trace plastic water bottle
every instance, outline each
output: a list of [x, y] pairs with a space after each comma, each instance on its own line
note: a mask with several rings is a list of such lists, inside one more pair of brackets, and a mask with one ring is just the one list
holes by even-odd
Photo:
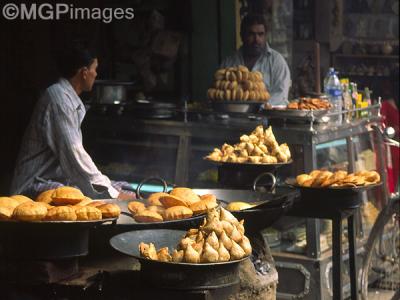
[[[328, 97], [333, 107], [332, 111], [337, 112], [341, 112], [343, 104], [341, 84], [336, 72], [335, 72], [334, 68], [330, 68], [325, 78], [324, 83], [324, 91], [325, 93]], [[335, 124], [340, 125], [342, 122], [342, 114], [337, 114], [339, 115], [332, 116], [331, 119]]]

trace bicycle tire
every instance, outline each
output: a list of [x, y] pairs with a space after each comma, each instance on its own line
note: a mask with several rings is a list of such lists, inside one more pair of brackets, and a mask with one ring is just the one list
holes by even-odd
[[[374, 258], [376, 247], [378, 242], [381, 242], [384, 236], [384, 232], [387, 225], [392, 221], [394, 217], [399, 217], [399, 206], [400, 200], [398, 194], [397, 197], [390, 200], [390, 201], [379, 214], [372, 228], [367, 242], [364, 247], [365, 251], [362, 268], [361, 279], [361, 299], [368, 300], [368, 291], [370, 280], [370, 273], [372, 261], [375, 257]], [[399, 257], [399, 250], [395, 248], [398, 247], [396, 240], [395, 242], [396, 244], [393, 250], [396, 257], [393, 261], [395, 265], [397, 262], [397, 272], [400, 272], [398, 259]], [[392, 233], [394, 238], [399, 238], [399, 227], [399, 220], [395, 218], [394, 222], [395, 230], [397, 227], [397, 232]], [[395, 292], [391, 299], [394, 300], [399, 300], [400, 290], [396, 285]], [[387, 270], [383, 267], [385, 274]], [[384, 259], [387, 260], [386, 256]], [[389, 276], [393, 275], [391, 273]], [[397, 253], [394, 252], [397, 250]]]

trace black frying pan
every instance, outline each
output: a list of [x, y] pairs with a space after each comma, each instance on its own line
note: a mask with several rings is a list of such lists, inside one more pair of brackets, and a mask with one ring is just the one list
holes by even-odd
[[208, 289], [217, 288], [234, 285], [239, 282], [238, 269], [239, 263], [247, 258], [233, 261], [214, 263], [205, 263], [199, 264], [152, 261], [141, 257], [139, 251], [138, 246], [140, 242], [153, 243], [157, 249], [168, 246], [171, 254], [173, 248], [174, 250], [184, 235], [186, 231], [178, 230], [158, 229], [152, 230], [142, 230], [126, 232], [115, 236], [110, 239], [110, 243], [113, 248], [119, 252], [134, 257], [140, 261], [141, 267], [141, 274], [146, 280], [154, 285], [165, 288], [184, 289]]

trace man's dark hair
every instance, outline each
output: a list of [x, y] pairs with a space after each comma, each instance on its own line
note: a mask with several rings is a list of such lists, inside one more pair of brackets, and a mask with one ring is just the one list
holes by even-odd
[[73, 77], [80, 68], [85, 67], [89, 67], [97, 57], [93, 50], [89, 49], [83, 42], [73, 42], [68, 45], [61, 50], [57, 58], [58, 68], [61, 76], [65, 78], [69, 78]]
[[244, 37], [250, 27], [254, 25], [263, 25], [266, 33], [267, 33], [268, 29], [267, 23], [265, 18], [263, 15], [259, 14], [248, 14], [242, 19], [240, 29], [240, 33], [242, 38]]

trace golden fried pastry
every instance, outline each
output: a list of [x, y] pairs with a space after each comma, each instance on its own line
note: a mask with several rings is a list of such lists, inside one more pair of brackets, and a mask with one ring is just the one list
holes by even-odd
[[101, 200], [95, 200], [85, 205], [86, 206], [97, 207], [101, 205], [106, 204], [106, 202]]
[[195, 215], [207, 212], [209, 210], [218, 206], [217, 202], [213, 201], [212, 199], [210, 200], [204, 199], [206, 200], [201, 200], [190, 205], [189, 208], [192, 210]]
[[217, 200], [215, 195], [211, 194], [204, 194], [206, 195], [201, 195], [200, 198], [202, 200], [204, 200], [216, 202]]
[[168, 195], [166, 196], [161, 196], [159, 199], [161, 203], [165, 208], [169, 208], [175, 206], [187, 206], [186, 201], [179, 197], [172, 195]]
[[185, 206], [175, 206], [166, 209], [164, 214], [165, 218], [165, 220], [175, 220], [188, 218], [192, 216], [193, 215], [193, 211], [187, 207]]
[[104, 204], [96, 207], [101, 211], [102, 215], [102, 218], [115, 218], [120, 216], [121, 211], [120, 207], [116, 204], [110, 203], [106, 204]]
[[239, 246], [243, 249], [246, 255], [250, 255], [252, 253], [252, 249], [249, 239], [245, 236], [243, 236], [241, 241], [239, 242]]
[[36, 197], [35, 201], [39, 202], [50, 203], [51, 203], [53, 199], [52, 198], [52, 194], [53, 194], [55, 189], [51, 189], [46, 191], [45, 191], [41, 193]]
[[226, 207], [227, 210], [232, 211], [238, 211], [246, 209], [253, 207], [253, 205], [249, 203], [243, 202], [239, 202], [239, 201], [237, 202], [233, 202], [229, 203]]
[[230, 250], [232, 246], [232, 241], [227, 235], [224, 230], [224, 233], [223, 231], [219, 238], [219, 242], [224, 244], [224, 247], [228, 250]]
[[302, 175], [298, 175], [296, 178], [296, 181], [298, 185], [302, 186], [306, 180], [312, 179], [312, 177], [308, 174], [300, 174]]
[[85, 196], [85, 199], [78, 203], [80, 206], [85, 206], [93, 202], [94, 201], [90, 198]]
[[200, 261], [204, 263], [208, 263], [217, 262], [219, 257], [218, 251], [208, 243], [206, 242], [204, 246], [204, 250], [202, 252], [200, 259]]
[[156, 192], [158, 193], [153, 193], [148, 197], [147, 201], [147, 205], [155, 205], [162, 206], [162, 204], [159, 199], [163, 196], [169, 196], [169, 194], [168, 193], [160, 192]]
[[224, 221], [224, 220], [234, 225], [238, 224], [239, 223], [235, 216], [233, 216], [230, 212], [225, 209], [221, 207], [220, 212], [220, 221]]
[[162, 222], [163, 220], [163, 218], [159, 213], [145, 209], [139, 212], [135, 215], [134, 216], [135, 221], [142, 223], [143, 222], [147, 223], [148, 222]]
[[333, 173], [333, 175], [326, 180], [321, 184], [321, 187], [326, 187], [330, 186], [335, 183], [339, 182], [344, 179], [347, 175], [347, 172], [345, 171], [341, 171], [341, 170]]
[[199, 263], [200, 261], [200, 254], [190, 245], [189, 244], [185, 251], [184, 256], [184, 261], [188, 263]]
[[145, 206], [142, 202], [136, 201], [132, 201], [128, 203], [128, 210], [132, 213], [130, 214], [134, 215], [143, 210], [147, 208]]
[[313, 178], [315, 178], [323, 171], [319, 170], [313, 170], [313, 171], [308, 174]]
[[11, 218], [13, 214], [14, 209], [19, 205], [19, 202], [16, 200], [12, 198], [8, 197], [0, 197], [0, 220], [7, 220]]
[[172, 254], [172, 261], [174, 262], [178, 262], [178, 263], [183, 261], [184, 256], [184, 252], [183, 250], [179, 250], [179, 251], [175, 249], [174, 250]]
[[14, 209], [13, 214], [13, 218], [18, 220], [25, 221], [37, 221], [41, 220], [46, 217], [47, 213], [47, 209], [46, 205], [40, 202], [35, 202], [31, 201], [33, 202], [26, 202], [19, 205]]
[[229, 261], [230, 260], [230, 256], [229, 252], [224, 245], [224, 243], [220, 242], [218, 250], [218, 261], [221, 262]]
[[19, 201], [10, 197], [0, 197], [0, 206], [10, 206], [14, 208], [21, 204], [20, 202], [19, 204]]
[[20, 203], [18, 204], [21, 204], [27, 202], [34, 201], [28, 197], [27, 197], [23, 195], [14, 195], [9, 197], [16, 200]]
[[85, 197], [82, 192], [78, 189], [73, 187], [65, 186], [55, 189], [52, 195], [52, 204], [60, 206], [65, 205], [74, 205], [80, 203], [83, 199], [84, 201]]
[[75, 211], [72, 207], [66, 206], [57, 206], [48, 210], [47, 214], [45, 218], [46, 220], [53, 221], [75, 221], [77, 218]]
[[168, 247], [162, 247], [164, 248], [160, 248], [157, 252], [157, 256], [159, 261], [168, 262], [172, 261], [172, 257], [169, 253], [169, 251]]
[[230, 254], [231, 260], [237, 260], [242, 258], [246, 256], [246, 254], [242, 248], [234, 241], [232, 241], [232, 246], [230, 250]]
[[141, 242], [139, 245], [139, 251], [142, 256], [149, 259], [154, 260], [158, 260], [158, 257], [156, 249], [153, 243], [148, 244]]
[[188, 188], [180, 187], [178, 187], [171, 190], [170, 195], [175, 196], [185, 201], [187, 207], [194, 203], [200, 201], [200, 197], [195, 193], [194, 193], [192, 189]]
[[154, 205], [150, 205], [152, 206], [149, 206], [145, 209], [156, 212], [162, 216], [164, 216], [165, 211], [166, 209], [162, 206]]
[[368, 171], [364, 176], [365, 180], [368, 182], [376, 183], [380, 182], [380, 177], [379, 173], [378, 173], [375, 171]]
[[102, 219], [102, 213], [98, 208], [90, 206], [81, 206], [83, 207], [78, 207], [78, 209], [75, 209], [75, 213], [77, 217], [77, 220], [82, 221], [94, 220], [98, 220]]
[[321, 185], [324, 181], [329, 179], [333, 174], [332, 172], [327, 171], [323, 171], [319, 173], [314, 180], [311, 186], [314, 187], [320, 187]]

